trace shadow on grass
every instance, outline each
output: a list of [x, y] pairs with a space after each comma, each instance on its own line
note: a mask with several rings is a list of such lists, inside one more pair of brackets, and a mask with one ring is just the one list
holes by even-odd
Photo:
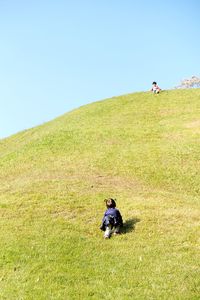
[[133, 219], [129, 219], [125, 221], [122, 228], [121, 229], [121, 233], [124, 234], [131, 232], [135, 230], [135, 226], [139, 221], [140, 223], [140, 219], [138, 218], [131, 218]]

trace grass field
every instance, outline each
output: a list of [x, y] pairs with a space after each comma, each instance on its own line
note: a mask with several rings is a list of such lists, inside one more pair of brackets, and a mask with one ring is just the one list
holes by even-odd
[[[31, 299], [35, 300], [52, 299], [66, 300], [89, 299], [113, 299], [117, 300], [132, 299], [200, 299], [200, 144], [200, 89], [164, 91], [159, 95], [148, 93], [137, 93], [109, 99], [84, 106], [43, 125], [20, 133], [0, 141], [0, 295], [0, 299], [17, 300]], [[125, 224], [121, 235], [105, 241], [99, 228], [105, 208], [103, 201], [105, 197], [117, 197], [117, 205], [123, 216]]]

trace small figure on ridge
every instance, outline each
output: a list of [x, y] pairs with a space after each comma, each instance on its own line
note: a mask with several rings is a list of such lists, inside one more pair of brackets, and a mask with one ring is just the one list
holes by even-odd
[[158, 94], [161, 90], [159, 86], [158, 87], [157, 82], [154, 81], [152, 84], [152, 89], [151, 90], [154, 94]]

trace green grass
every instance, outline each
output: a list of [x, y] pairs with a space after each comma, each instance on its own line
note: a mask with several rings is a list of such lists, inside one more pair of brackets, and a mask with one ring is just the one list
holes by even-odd
[[[45, 299], [121, 299], [200, 299], [200, 240], [199, 236], [200, 222], [199, 200], [200, 188], [200, 89], [164, 91], [159, 95], [148, 93], [137, 93], [109, 99], [84, 106], [43, 125], [20, 133], [0, 141], [0, 282], [0, 300]], [[105, 197], [117, 197], [117, 204], [123, 216], [125, 224], [122, 235], [105, 240], [99, 227], [105, 209], [103, 201]]]

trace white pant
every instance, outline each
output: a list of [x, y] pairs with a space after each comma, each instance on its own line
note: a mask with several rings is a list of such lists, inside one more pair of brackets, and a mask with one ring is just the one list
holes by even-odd
[[110, 226], [109, 224], [106, 228], [104, 235], [104, 238], [110, 238], [110, 237], [112, 233], [117, 234], [118, 234], [120, 230], [120, 226], [117, 226], [112, 228], [111, 224]]

